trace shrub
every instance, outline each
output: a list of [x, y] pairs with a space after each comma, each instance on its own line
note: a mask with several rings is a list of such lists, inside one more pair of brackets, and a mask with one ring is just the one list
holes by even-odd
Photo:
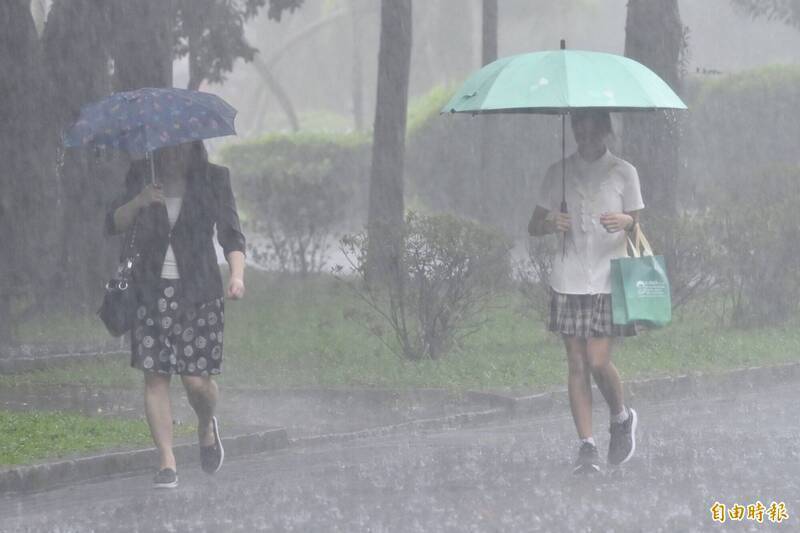
[[263, 197], [251, 198], [251, 194], [258, 194], [265, 182], [285, 179], [286, 175], [313, 182], [323, 176], [345, 190], [349, 196], [344, 207], [352, 219], [357, 220], [366, 213], [370, 154], [370, 137], [362, 134], [316, 134], [301, 133], [269, 135], [257, 140], [228, 145], [221, 151], [221, 160], [230, 168], [234, 184], [243, 195], [243, 205], [247, 211], [258, 206], [251, 199], [263, 203]]
[[[422, 216], [409, 211], [404, 230], [404, 248], [400, 271], [402, 278], [393, 288], [375, 286], [366, 281], [368, 238], [365, 233], [347, 236], [341, 240], [342, 250], [358, 276], [346, 282], [367, 305], [371, 312], [365, 313], [350, 310], [347, 315], [360, 321], [398, 355], [411, 360], [436, 359], [444, 355], [455, 340], [474, 331], [491, 298], [508, 278], [510, 245], [502, 236], [473, 222], [451, 215]], [[387, 324], [394, 335], [394, 342], [387, 340], [384, 328]], [[344, 271], [340, 266], [336, 271], [340, 274]]]
[[702, 209], [717, 202], [714, 196], [722, 190], [731, 190], [743, 187], [764, 169], [777, 165], [794, 165], [798, 163], [796, 146], [800, 133], [800, 122], [796, 118], [796, 111], [800, 104], [800, 66], [774, 65], [701, 81], [689, 79], [690, 96], [686, 99], [689, 106], [682, 148], [686, 162], [682, 201], [684, 205]]
[[527, 242], [527, 258], [516, 263], [515, 274], [519, 288], [529, 306], [544, 320], [549, 312], [550, 288], [550, 279], [554, 254], [559, 250], [556, 237], [552, 236], [530, 238]]
[[730, 318], [735, 325], [750, 326], [784, 322], [797, 312], [800, 299], [800, 213], [797, 209], [797, 200], [800, 196], [800, 168], [769, 171], [759, 178], [743, 184], [741, 188], [720, 195], [721, 200], [715, 210], [716, 228], [715, 235], [719, 242], [723, 253], [719, 271], [724, 288]]
[[256, 233], [265, 237], [267, 245], [261, 248], [251, 245], [251, 254], [256, 261], [267, 267], [274, 267], [283, 272], [297, 272], [303, 275], [320, 271], [324, 268], [332, 234], [336, 225], [344, 220], [347, 192], [341, 185], [325, 173], [325, 166], [314, 170], [305, 170], [296, 174], [285, 173], [264, 180], [259, 191], [254, 193], [262, 198], [261, 207], [250, 224]]
[[275, 135], [253, 142], [228, 146], [223, 151], [223, 160], [231, 169], [246, 217], [246, 225], [253, 235], [251, 239], [250, 256], [266, 267], [305, 274], [320, 271], [325, 265], [326, 255], [332, 235], [346, 224], [348, 215], [365, 211], [366, 199], [363, 194], [367, 180], [365, 159], [367, 151], [364, 137], [356, 135]]

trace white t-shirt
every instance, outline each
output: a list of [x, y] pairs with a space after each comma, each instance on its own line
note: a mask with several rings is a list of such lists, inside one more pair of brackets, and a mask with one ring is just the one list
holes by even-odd
[[[550, 284], [554, 291], [565, 294], [611, 294], [610, 263], [612, 259], [627, 256], [626, 232], [608, 233], [600, 222], [600, 216], [604, 213], [632, 212], [644, 208], [637, 170], [631, 164], [612, 154], [608, 150], [594, 162], [587, 162], [577, 152], [566, 158], [566, 192], [567, 210], [571, 216], [572, 226], [566, 237], [566, 254], [562, 254], [561, 243], [554, 257]], [[549, 167], [541, 186], [537, 204], [548, 211], [560, 211], [562, 196], [562, 166], [560, 161]]]
[[[166, 279], [180, 279], [177, 263], [172, 246], [169, 244], [166, 251], [161, 274], [161, 278]], [[182, 205], [182, 197], [165, 197], [165, 203], [167, 211], [170, 229], [173, 228], [178, 218]]]

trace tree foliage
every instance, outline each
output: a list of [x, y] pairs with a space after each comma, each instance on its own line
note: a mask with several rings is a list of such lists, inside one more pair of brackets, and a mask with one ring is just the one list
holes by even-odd
[[177, 59], [189, 55], [190, 74], [189, 89], [197, 89], [204, 80], [213, 83], [221, 83], [225, 81], [227, 73], [231, 71], [236, 60], [240, 58], [248, 62], [253, 60], [258, 50], [248, 43], [244, 34], [244, 24], [256, 15], [269, 1], [268, 18], [279, 21], [284, 11], [292, 11], [301, 6], [303, 0], [177, 0], [176, 8], [174, 53]]
[[732, 0], [732, 3], [749, 15], [754, 18], [765, 18], [768, 20], [776, 20], [800, 29], [800, 0]]

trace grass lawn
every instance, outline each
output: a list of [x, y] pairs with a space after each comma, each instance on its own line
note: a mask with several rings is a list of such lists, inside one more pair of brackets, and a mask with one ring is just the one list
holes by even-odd
[[[557, 337], [545, 331], [542, 320], [526, 307], [522, 296], [513, 292], [497, 299], [481, 330], [469, 337], [440, 360], [414, 363], [401, 360], [356, 322], [347, 318], [348, 310], [362, 306], [351, 292], [327, 275], [302, 281], [296, 277], [249, 271], [246, 300], [226, 303], [225, 361], [220, 382], [223, 386], [289, 387], [296, 386], [342, 386], [398, 388], [417, 387], [442, 387], [456, 390], [504, 388], [539, 390], [564, 386], [566, 369], [562, 344]], [[743, 330], [719, 327], [701, 303], [676, 315], [674, 322], [665, 329], [648, 332], [619, 344], [614, 357], [624, 379], [770, 364], [797, 360], [800, 343], [800, 319], [778, 327]], [[111, 361], [101, 364], [78, 364], [70, 367], [15, 376], [0, 376], [0, 387], [18, 383], [84, 383], [91, 386], [140, 387], [141, 377], [124, 363]]]
[[94, 344], [107, 342], [111, 339], [101, 321], [94, 314], [82, 313], [68, 314], [64, 313], [47, 317], [47, 320], [35, 320], [19, 324], [12, 332], [12, 337], [22, 343], [32, 344], [43, 343], [81, 343]]
[[[28, 464], [44, 458], [50, 460], [73, 454], [85, 454], [89, 452], [131, 446], [151, 446], [152, 442], [146, 423], [142, 420], [125, 420], [100, 417], [88, 417], [76, 414], [53, 412], [11, 412], [0, 409], [0, 466]], [[188, 426], [181, 426], [175, 430], [177, 435], [185, 435], [193, 433], [195, 428]]]

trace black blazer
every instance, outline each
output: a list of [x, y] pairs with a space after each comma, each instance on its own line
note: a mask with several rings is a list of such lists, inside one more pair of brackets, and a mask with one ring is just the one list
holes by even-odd
[[[211, 164], [205, 164], [206, 171], [190, 173], [179, 216], [171, 232], [166, 207], [161, 204], [155, 204], [143, 209], [139, 212], [135, 240], [135, 248], [140, 254], [140, 258], [133, 272], [133, 280], [141, 297], [150, 303], [156, 299], [164, 257], [169, 243], [172, 245], [181, 279], [184, 299], [191, 303], [204, 303], [223, 296], [222, 280], [213, 243], [213, 233], [216, 226], [218, 240], [226, 256], [233, 251], [245, 252], [245, 238], [242, 232], [227, 168]], [[117, 209], [134, 198], [150, 180], [149, 166], [135, 163], [131, 166], [125, 181], [125, 191], [111, 203], [107, 212], [105, 226], [108, 235], [120, 234], [114, 223], [114, 214]]]

